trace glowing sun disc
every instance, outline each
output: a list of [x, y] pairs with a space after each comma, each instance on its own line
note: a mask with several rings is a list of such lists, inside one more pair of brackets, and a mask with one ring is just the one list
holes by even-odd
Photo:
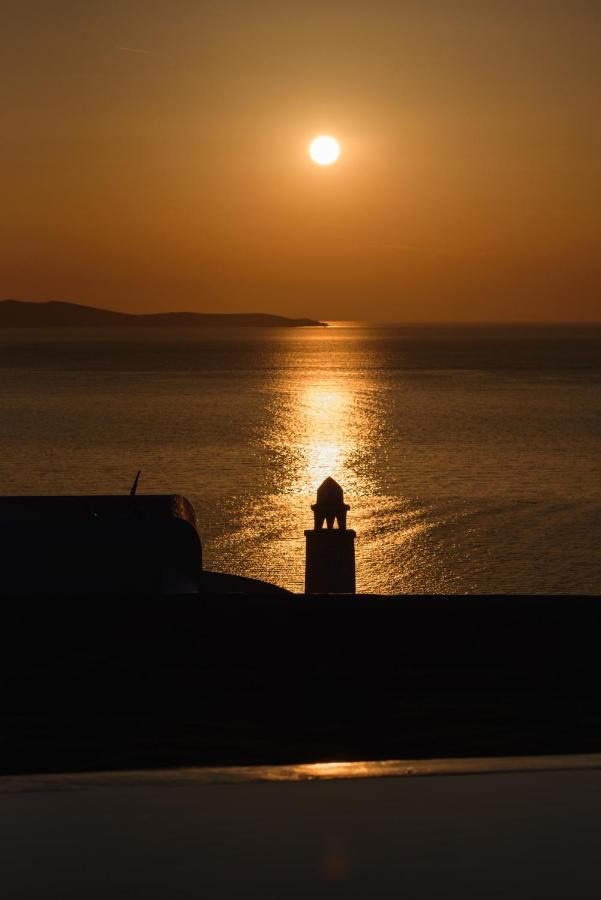
[[312, 160], [319, 165], [326, 166], [336, 162], [340, 154], [340, 147], [337, 141], [333, 137], [325, 135], [321, 135], [313, 140], [308, 151]]

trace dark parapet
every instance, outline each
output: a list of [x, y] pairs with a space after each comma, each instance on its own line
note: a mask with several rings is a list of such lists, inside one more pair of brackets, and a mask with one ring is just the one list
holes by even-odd
[[0, 598], [0, 773], [117, 769], [168, 766], [281, 763], [600, 752], [601, 746], [601, 677], [598, 648], [601, 637], [601, 597], [283, 595], [275, 593], [226, 595], [208, 592], [197, 596], [85, 595]]

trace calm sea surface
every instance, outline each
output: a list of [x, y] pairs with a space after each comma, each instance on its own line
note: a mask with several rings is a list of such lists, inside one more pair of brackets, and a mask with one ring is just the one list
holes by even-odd
[[142, 469], [140, 492], [182, 492], [196, 507], [207, 567], [263, 578], [293, 589], [303, 589], [304, 529], [312, 524], [310, 505], [320, 482], [330, 474], [343, 484], [350, 505], [349, 526], [356, 528], [358, 590], [380, 592], [601, 593], [601, 328], [446, 328], [348, 325], [319, 329], [122, 330], [0, 331], [0, 493], [126, 493], [138, 468]]

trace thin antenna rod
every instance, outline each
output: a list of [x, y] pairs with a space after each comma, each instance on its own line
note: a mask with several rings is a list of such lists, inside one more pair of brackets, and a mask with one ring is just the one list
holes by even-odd
[[130, 491], [130, 497], [134, 497], [136, 494], [139, 479], [141, 474], [141, 470], [139, 470], [135, 478]]

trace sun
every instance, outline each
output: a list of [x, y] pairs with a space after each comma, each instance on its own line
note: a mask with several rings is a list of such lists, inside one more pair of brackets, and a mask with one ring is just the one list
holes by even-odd
[[330, 136], [322, 135], [315, 138], [311, 143], [309, 149], [309, 154], [312, 160], [319, 165], [326, 166], [333, 164], [338, 160], [340, 153], [340, 146], [336, 139]]

